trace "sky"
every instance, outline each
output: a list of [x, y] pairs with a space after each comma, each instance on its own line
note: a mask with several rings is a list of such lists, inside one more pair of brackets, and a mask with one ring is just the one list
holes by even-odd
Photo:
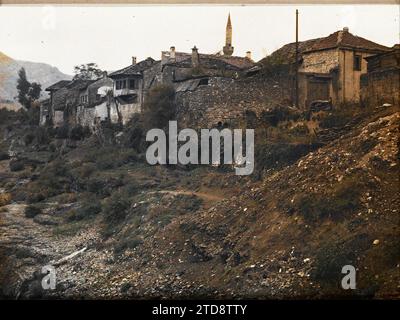
[[191, 52], [191, 48], [196, 45], [200, 53], [215, 53], [223, 48], [225, 37], [225, 28], [229, 11], [232, 19], [234, 55], [244, 56], [247, 51], [251, 51], [254, 60], [258, 61], [283, 45], [295, 41], [295, 9], [299, 9], [299, 41], [326, 36], [347, 26], [351, 33], [388, 46], [399, 43], [399, 7], [395, 5], [322, 5], [318, 6], [312, 5], [292, 6], [284, 5], [244, 6], [197, 6], [193, 5], [179, 6], [131, 6], [0, 6], [0, 51], [14, 59], [47, 63], [57, 67], [64, 73], [72, 74], [75, 65], [91, 62], [97, 63], [101, 69], [111, 71], [130, 65], [132, 56], [136, 56], [139, 61], [150, 56], [158, 60], [162, 52], [175, 45], [177, 51]]

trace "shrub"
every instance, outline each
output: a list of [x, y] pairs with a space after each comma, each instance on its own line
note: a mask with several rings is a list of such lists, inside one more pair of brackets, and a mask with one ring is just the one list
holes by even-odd
[[307, 126], [305, 125], [299, 125], [294, 127], [289, 130], [289, 133], [296, 136], [304, 136], [309, 134], [309, 131]]
[[69, 128], [67, 124], [64, 125], [60, 127], [56, 128], [56, 138], [61, 139], [67, 139], [69, 135]]
[[104, 215], [104, 221], [111, 224], [116, 223], [120, 223], [126, 216], [131, 205], [131, 201], [126, 194], [123, 193], [119, 191], [114, 193], [106, 200], [102, 211]]
[[86, 218], [94, 216], [101, 212], [102, 209], [101, 204], [99, 201], [92, 199], [92, 201], [85, 202], [80, 208], [73, 210], [70, 211], [68, 217], [66, 218], [70, 221], [73, 221], [82, 220]]
[[69, 132], [69, 138], [73, 140], [82, 140], [86, 137], [90, 135], [90, 130], [86, 127], [84, 127], [80, 125], [75, 125], [77, 126], [72, 127]]
[[360, 197], [362, 190], [362, 184], [359, 178], [348, 179], [350, 180], [345, 181], [337, 186], [332, 192], [331, 194], [308, 194], [301, 197], [295, 201], [295, 208], [302, 214], [306, 221], [310, 222], [314, 222], [320, 219], [329, 218], [335, 220], [339, 220], [343, 218], [348, 214], [356, 210], [360, 205]]
[[316, 253], [314, 267], [311, 273], [311, 277], [315, 280], [321, 282], [325, 285], [330, 285], [333, 287], [339, 287], [343, 276], [341, 272], [343, 266], [348, 265], [355, 265], [359, 264], [357, 258], [361, 255], [370, 247], [371, 239], [367, 234], [359, 234], [353, 238], [339, 241], [337, 240], [330, 241], [324, 244], [318, 249]]
[[172, 86], [164, 85], [159, 85], [151, 89], [148, 94], [143, 107], [143, 111], [144, 127], [148, 129], [154, 128], [158, 128], [162, 129], [168, 126], [168, 121], [174, 119], [176, 115], [176, 107], [174, 102], [175, 92]]
[[354, 116], [354, 110], [353, 110], [349, 108], [343, 108], [341, 109], [337, 109], [332, 112], [329, 113], [321, 119], [320, 123], [320, 127], [327, 129], [337, 127], [342, 127], [344, 126], [352, 120], [353, 120]]
[[9, 164], [10, 170], [13, 172], [19, 171], [23, 170], [25, 166], [24, 167], [24, 162], [21, 160], [11, 160]]
[[35, 138], [37, 143], [41, 145], [46, 145], [50, 143], [50, 137], [49, 133], [46, 128], [42, 127], [38, 127], [35, 131]]
[[114, 248], [114, 253], [118, 255], [123, 253], [125, 250], [129, 249], [133, 249], [137, 247], [139, 245], [143, 243], [143, 241], [137, 238], [125, 238], [117, 242]]
[[316, 150], [320, 146], [317, 144], [300, 144], [278, 143], [268, 143], [257, 145], [256, 149], [255, 158], [255, 169], [258, 171], [269, 169], [281, 168], [288, 165], [295, 163], [298, 159], [312, 151]]
[[134, 148], [137, 152], [141, 152], [145, 151], [146, 146], [145, 135], [145, 129], [143, 128], [142, 117], [140, 114], [135, 114], [128, 123], [125, 127], [124, 133], [122, 137], [122, 144], [126, 147]]
[[8, 152], [0, 151], [0, 161], [4, 160], [8, 160], [10, 158], [8, 154]]
[[33, 218], [37, 215], [42, 213], [42, 210], [39, 208], [35, 206], [30, 205], [26, 207], [24, 213], [27, 218]]
[[27, 133], [24, 137], [24, 141], [25, 145], [29, 145], [33, 142], [35, 137], [33, 133]]
[[128, 163], [132, 161], [137, 161], [137, 154], [135, 150], [131, 149], [132, 150], [116, 149], [110, 149], [109, 152], [105, 152], [100, 155], [99, 156], [96, 161], [96, 165], [99, 170], [104, 170], [116, 168]]
[[280, 123], [279, 122], [291, 120], [297, 120], [301, 117], [301, 113], [297, 110], [292, 109], [288, 107], [280, 106], [279, 106], [269, 111], [263, 111], [261, 114], [261, 119], [268, 125], [272, 126], [276, 126]]

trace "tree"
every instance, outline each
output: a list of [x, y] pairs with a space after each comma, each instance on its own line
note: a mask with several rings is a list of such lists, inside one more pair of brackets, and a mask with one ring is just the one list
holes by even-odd
[[89, 63], [85, 64], [82, 64], [74, 67], [74, 71], [75, 75], [72, 80], [95, 80], [102, 76], [104, 72], [100, 69], [99, 69], [97, 64], [95, 63]]
[[143, 108], [143, 116], [146, 129], [157, 128], [163, 129], [168, 126], [168, 121], [175, 119], [176, 114], [176, 109], [174, 100], [175, 94], [173, 87], [166, 85], [160, 85], [152, 88], [149, 92], [145, 100]]
[[30, 83], [27, 78], [25, 69], [21, 68], [18, 73], [19, 78], [17, 82], [18, 98], [19, 103], [27, 110], [31, 109], [34, 102], [39, 99], [41, 91], [41, 85], [35, 82]]

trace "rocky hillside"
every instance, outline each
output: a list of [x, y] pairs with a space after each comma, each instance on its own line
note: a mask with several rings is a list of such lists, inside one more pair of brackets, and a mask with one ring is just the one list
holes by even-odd
[[[40, 63], [15, 60], [0, 52], [0, 101], [13, 101], [15, 96], [17, 95], [16, 85], [18, 77], [18, 72], [21, 67], [25, 68], [29, 82], [37, 82], [41, 84], [43, 89], [52, 84], [60, 80], [71, 79], [71, 76], [60, 72], [57, 68], [45, 63]], [[47, 95], [44, 91], [42, 95]]]
[[[351, 297], [400, 298], [399, 246], [400, 224], [398, 128], [400, 124], [400, 113], [396, 107], [388, 107], [365, 111], [348, 123], [336, 128], [331, 141], [285, 166], [278, 166], [266, 171], [260, 179], [235, 176], [228, 168], [147, 166], [141, 159], [141, 155], [121, 145], [98, 146], [95, 135], [75, 142], [55, 137], [45, 141], [42, 130], [31, 138], [17, 139], [19, 132], [12, 132], [0, 147], [17, 155], [18, 159], [0, 161], [0, 199], [4, 205], [0, 210], [0, 286], [3, 296], [24, 298], [54, 296], [59, 298], [100, 297], [155, 297], [304, 298]], [[57, 290], [42, 291], [40, 269], [45, 264], [55, 265], [57, 272]], [[342, 266], [351, 264], [357, 269], [357, 289], [344, 291], [340, 286]]]

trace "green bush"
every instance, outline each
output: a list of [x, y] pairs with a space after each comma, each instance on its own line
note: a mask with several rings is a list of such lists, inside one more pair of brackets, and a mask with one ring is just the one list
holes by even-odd
[[38, 144], [42, 145], [46, 145], [50, 143], [50, 134], [46, 128], [42, 127], [38, 127], [35, 131], [35, 139]]
[[90, 131], [88, 127], [84, 127], [80, 125], [76, 125], [69, 130], [69, 138], [73, 140], [82, 140], [90, 135]]
[[306, 221], [310, 222], [314, 222], [322, 219], [329, 218], [333, 220], [340, 220], [360, 207], [360, 197], [362, 190], [362, 182], [356, 178], [352, 177], [338, 185], [331, 193], [325, 194], [308, 194], [304, 195], [295, 201], [295, 209], [302, 214]]
[[300, 144], [278, 143], [265, 143], [261, 144], [258, 144], [255, 149], [255, 170], [260, 171], [270, 169], [278, 169], [291, 164], [295, 163], [298, 159], [312, 151], [314, 151], [321, 146], [318, 144]]
[[114, 193], [106, 200], [102, 210], [104, 217], [104, 221], [111, 224], [116, 223], [120, 223], [127, 216], [131, 203], [131, 201], [127, 195], [122, 192], [118, 191]]
[[143, 113], [144, 127], [147, 129], [158, 128], [163, 129], [168, 126], [168, 121], [176, 118], [176, 107], [174, 102], [175, 92], [174, 88], [172, 86], [164, 85], [160, 85], [152, 88], [149, 92], [145, 100], [143, 108]]
[[11, 160], [9, 164], [10, 170], [13, 172], [20, 171], [24, 169], [25, 165], [24, 166], [24, 161], [20, 160]]
[[323, 117], [320, 121], [320, 127], [327, 129], [337, 127], [342, 127], [349, 123], [352, 119], [353, 121], [355, 111], [353, 109], [349, 108], [340, 108], [342, 109], [337, 109], [332, 112], [329, 113]]
[[292, 120], [295, 121], [302, 117], [301, 112], [298, 111], [285, 106], [278, 106], [271, 110], [267, 111], [263, 111], [261, 114], [261, 118], [267, 125], [276, 127], [279, 123], [280, 122]]
[[74, 210], [71, 210], [68, 215], [67, 219], [70, 221], [77, 221], [94, 216], [101, 212], [102, 208], [101, 203], [97, 200], [93, 199], [93, 200], [86, 202], [80, 207]]
[[27, 218], [33, 218], [37, 215], [42, 213], [42, 210], [39, 208], [35, 206], [30, 205], [26, 207], [24, 213]]
[[60, 127], [56, 128], [56, 138], [61, 139], [67, 139], [69, 136], [69, 126], [66, 124]]
[[10, 158], [8, 154], [8, 152], [0, 151], [0, 161], [4, 160], [8, 160]]
[[25, 145], [29, 145], [34, 141], [35, 137], [33, 133], [27, 133], [26, 135], [25, 133], [24, 140]]

